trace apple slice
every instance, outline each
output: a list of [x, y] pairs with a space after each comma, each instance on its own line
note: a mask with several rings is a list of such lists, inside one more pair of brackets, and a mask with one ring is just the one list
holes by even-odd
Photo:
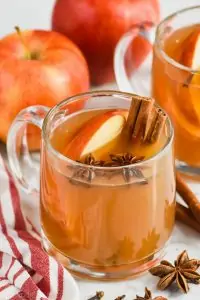
[[126, 116], [127, 112], [122, 110], [112, 110], [101, 114], [94, 117], [87, 122], [79, 131], [66, 148], [65, 155], [72, 159], [77, 160], [86, 155], [93, 152], [107, 144], [116, 138], [121, 132], [125, 124], [126, 120]]
[[[199, 74], [193, 74], [184, 72], [184, 76], [186, 76], [185, 81], [189, 79], [189, 83], [187, 87], [180, 87], [179, 92], [179, 96], [178, 96], [180, 100], [179, 109], [181, 109], [185, 115], [184, 118], [188, 119], [192, 124], [197, 126], [198, 129], [200, 122], [200, 112], [199, 89], [198, 87], [200, 83]], [[182, 57], [180, 62], [184, 65], [194, 70], [200, 70], [200, 28], [198, 27], [187, 37], [183, 44], [183, 48]]]
[[194, 70], [199, 70], [200, 66], [200, 30], [198, 29], [191, 33], [187, 39], [186, 39], [184, 44], [183, 47], [184, 47], [182, 55], [182, 59], [181, 63], [182, 63], [186, 66]]

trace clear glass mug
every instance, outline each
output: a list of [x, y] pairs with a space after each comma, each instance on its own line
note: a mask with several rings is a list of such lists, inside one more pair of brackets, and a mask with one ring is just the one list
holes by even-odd
[[[175, 149], [176, 165], [181, 171], [191, 175], [200, 175], [200, 72], [175, 61], [169, 54], [176, 50], [177, 59], [184, 49], [183, 42], [187, 38], [194, 28], [193, 26], [199, 26], [200, 22], [200, 6], [196, 6], [179, 11], [167, 17], [157, 27], [147, 24], [145, 29], [145, 24], [139, 29], [135, 27], [124, 35], [119, 42], [116, 48], [114, 60], [115, 75], [118, 86], [121, 91], [132, 92], [146, 96], [152, 95], [160, 106], [168, 113], [172, 120], [175, 131]], [[141, 65], [137, 68], [134, 67], [138, 60], [134, 55], [134, 49], [133, 44], [136, 37], [140, 36], [141, 40], [151, 49], [149, 54]], [[179, 44], [179, 48], [172, 48]]]
[[[51, 109], [43, 106], [33, 106], [21, 111], [12, 124], [8, 136], [7, 147], [9, 163], [16, 180], [25, 191], [32, 194], [40, 195], [40, 216], [43, 245], [46, 251], [57, 259], [69, 270], [75, 275], [84, 277], [108, 280], [125, 278], [133, 276], [149, 268], [157, 262], [171, 234], [174, 225], [175, 213], [175, 188], [173, 146], [173, 128], [168, 117], [167, 122], [167, 136], [165, 146], [153, 157], [136, 164], [123, 167], [98, 167], [81, 164], [64, 156], [58, 149], [64, 141], [63, 131], [59, 130], [65, 121], [82, 111], [109, 109], [128, 109], [130, 105], [132, 94], [112, 91], [100, 91], [81, 94], [67, 99]], [[39, 127], [42, 132], [41, 137], [40, 188], [30, 181], [34, 174], [33, 165], [27, 148], [26, 135], [26, 124], [33, 124]], [[122, 174], [133, 169], [142, 170], [143, 177], [133, 177], [128, 183], [124, 182]], [[67, 108], [78, 102], [83, 102], [74, 113]], [[27, 177], [24, 171], [24, 162], [28, 163], [28, 167], [31, 172], [31, 176]], [[90, 172], [97, 175], [92, 181], [88, 180]], [[77, 176], [78, 172], [85, 176]], [[70, 130], [69, 126], [64, 130]]]

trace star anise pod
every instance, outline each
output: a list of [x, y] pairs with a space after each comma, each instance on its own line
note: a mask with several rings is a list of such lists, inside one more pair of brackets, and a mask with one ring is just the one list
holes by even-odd
[[95, 293], [97, 294], [96, 295], [91, 297], [92, 298], [87, 299], [90, 300], [101, 300], [104, 296], [104, 292], [103, 291], [99, 291]]
[[114, 299], [116, 300], [121, 300], [125, 299], [126, 296], [124, 295], [120, 296], [118, 296], [118, 297]]
[[185, 250], [178, 256], [176, 262], [175, 260], [174, 265], [169, 262], [164, 260], [157, 266], [149, 270], [152, 275], [160, 277], [160, 279], [157, 285], [159, 289], [163, 290], [167, 288], [175, 281], [178, 287], [182, 292], [187, 293], [189, 290], [188, 282], [196, 284], [200, 284], [200, 274], [196, 272], [200, 265], [200, 261], [196, 259], [189, 259], [188, 255], [186, 250]]
[[135, 156], [128, 152], [127, 153], [119, 154], [110, 154], [111, 161], [117, 165], [115, 166], [124, 166], [136, 163], [142, 161], [144, 158], [144, 156]]
[[145, 288], [145, 293], [144, 297], [141, 297], [136, 295], [136, 298], [133, 300], [166, 300], [168, 299], [161, 296], [155, 297], [157, 298], [152, 298], [152, 294], [150, 290], [147, 289], [149, 288]]
[[[111, 161], [105, 163], [104, 166], [111, 167], [115, 167], [126, 166], [142, 161], [144, 158], [144, 156], [137, 156], [130, 154], [132, 153], [126, 152], [128, 153], [120, 154], [110, 154]], [[139, 168], [133, 167], [131, 168], [124, 168], [122, 172], [123, 177], [126, 182], [130, 182], [131, 178], [134, 177], [141, 179], [141, 183], [147, 183], [147, 181]]]
[[94, 156], [92, 154], [88, 154], [83, 161], [77, 161], [77, 162], [85, 164], [91, 166], [91, 168], [77, 167], [74, 172], [72, 176], [71, 181], [72, 183], [76, 183], [76, 180], [74, 179], [80, 179], [89, 183], [93, 180], [97, 173], [94, 169], [93, 167], [98, 166], [102, 166], [104, 165], [104, 161], [102, 160], [96, 160]]
[[[127, 153], [121, 154], [110, 154], [111, 161], [110, 166], [117, 166], [115, 167], [122, 166], [127, 166], [135, 163], [140, 162], [144, 159], [144, 156], [135, 156], [128, 152]], [[135, 167], [130, 167], [132, 168], [124, 168], [122, 174], [126, 182], [130, 182], [131, 178], [134, 177], [141, 179], [141, 183], [147, 183], [147, 181], [144, 177], [143, 173], [142, 172], [139, 168]]]
[[96, 160], [94, 156], [90, 153], [90, 154], [87, 155], [83, 161], [78, 161], [76, 162], [80, 162], [87, 165], [96, 166], [104, 166], [105, 161], [101, 160]]
[[122, 173], [123, 177], [126, 182], [130, 182], [130, 181], [132, 177], [136, 177], [140, 179], [140, 183], [144, 184], [148, 183], [144, 176], [142, 172], [139, 168], [133, 167], [127, 167], [126, 169], [126, 166], [142, 161], [144, 158], [144, 156], [135, 156], [130, 153], [125, 153], [123, 154], [110, 154], [110, 161], [98, 160], [96, 160], [94, 156], [92, 154], [88, 154], [84, 159], [83, 161], [77, 161], [77, 162], [91, 166], [91, 168], [87, 168], [81, 167], [76, 168], [71, 180], [71, 182], [76, 183], [74, 179], [78, 178], [90, 183], [94, 178], [95, 176], [100, 175], [104, 175], [105, 171], [96, 169], [92, 168], [97, 166], [104, 167], [116, 167], [125, 166], [122, 171], [120, 170], [115, 170], [117, 171], [112, 170], [109, 174], [107, 174], [109, 178], [116, 174], [118, 174]]

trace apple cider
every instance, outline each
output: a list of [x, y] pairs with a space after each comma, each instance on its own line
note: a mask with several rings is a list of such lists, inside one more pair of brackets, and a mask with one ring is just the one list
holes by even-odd
[[[54, 160], [43, 143], [42, 154], [41, 183], [41, 219], [43, 234], [50, 243], [50, 253], [57, 256], [68, 269], [77, 274], [84, 273], [85, 276], [108, 279], [122, 278], [132, 276], [151, 267], [171, 235], [174, 223], [175, 211], [175, 191], [173, 153], [171, 145], [169, 123], [167, 122], [160, 132], [159, 139], [153, 143], [141, 143], [136, 139], [128, 140], [125, 130], [128, 119], [128, 110], [123, 108], [113, 109], [85, 109], [71, 114], [56, 126], [51, 133], [50, 140], [51, 146], [70, 163], [67, 166]], [[82, 267], [85, 269], [78, 269], [77, 265]]]
[[[200, 24], [189, 25], [172, 30], [173, 29], [169, 27], [168, 33], [162, 33], [167, 30], [160, 30], [160, 35], [164, 34], [160, 39], [160, 43], [155, 43], [154, 50], [154, 55], [152, 73], [152, 93], [156, 100], [168, 113], [172, 119], [175, 131], [175, 155], [179, 162], [183, 163], [195, 168], [200, 167], [200, 83]], [[182, 13], [184, 17], [187, 12], [188, 11]], [[174, 22], [179, 23], [174, 18]], [[192, 16], [190, 21], [193, 21]], [[185, 18], [184, 21], [189, 19]], [[181, 12], [180, 17], [181, 20]]]

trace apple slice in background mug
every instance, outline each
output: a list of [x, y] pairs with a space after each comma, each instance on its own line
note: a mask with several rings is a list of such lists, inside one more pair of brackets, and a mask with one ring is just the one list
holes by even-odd
[[181, 63], [186, 66], [193, 69], [194, 70], [198, 70], [199, 67], [200, 69], [200, 26], [193, 31], [189, 35], [187, 39], [186, 37], [185, 44], [186, 45], [183, 45], [182, 57], [181, 58]]
[[[193, 70], [197, 70], [200, 71], [200, 24], [198, 27], [194, 29], [190, 35], [187, 37], [183, 46], [183, 50], [182, 57], [180, 62], [184, 65]], [[188, 87], [189, 95], [187, 99], [187, 100], [190, 99], [190, 102], [185, 107], [192, 110], [191, 116], [192, 114], [193, 118], [197, 118], [197, 125], [199, 128], [200, 124], [200, 89], [190, 87], [190, 84], [195, 86], [198, 87], [200, 83], [200, 78], [199, 74], [193, 74], [188, 76], [188, 80], [186, 82], [186, 86], [188, 83]]]

